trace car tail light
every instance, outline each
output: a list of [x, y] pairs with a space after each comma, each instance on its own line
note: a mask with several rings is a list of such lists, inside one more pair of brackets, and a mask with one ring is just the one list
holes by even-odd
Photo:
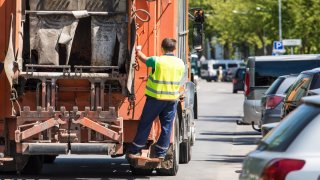
[[283, 97], [279, 96], [268, 96], [266, 99], [266, 109], [273, 109], [279, 104], [283, 101]]
[[263, 172], [260, 179], [263, 180], [284, 180], [287, 174], [293, 171], [299, 170], [302, 169], [305, 163], [305, 161], [304, 160], [290, 159], [275, 159], [268, 164], [263, 171]]
[[245, 96], [248, 96], [250, 92], [250, 86], [249, 88], [250, 82], [250, 76], [249, 72], [246, 72], [245, 77]]

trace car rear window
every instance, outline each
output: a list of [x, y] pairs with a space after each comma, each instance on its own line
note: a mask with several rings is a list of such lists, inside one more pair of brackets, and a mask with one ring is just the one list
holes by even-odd
[[306, 96], [307, 93], [312, 79], [312, 75], [310, 74], [300, 74], [290, 88], [286, 96], [285, 101], [291, 103], [298, 102], [300, 101], [302, 97]]
[[311, 105], [307, 105], [303, 104], [303, 105], [299, 106], [296, 110], [291, 113], [280, 123], [278, 127], [274, 129], [272, 133], [270, 133], [262, 139], [257, 148], [257, 150], [263, 151], [267, 151], [284, 152], [290, 145], [299, 134], [320, 112], [320, 108]]
[[222, 69], [226, 69], [226, 65], [224, 64], [214, 64], [213, 67], [213, 69], [219, 69], [220, 65], [222, 68]]
[[280, 77], [278, 78], [277, 78], [267, 90], [265, 93], [267, 95], [276, 94], [278, 88], [285, 79], [284, 77]]
[[295, 76], [291, 76], [293, 77], [287, 77], [281, 84], [277, 90], [276, 94], [286, 94], [288, 91], [290, 87], [294, 82], [297, 77]]
[[315, 68], [319, 66], [319, 61], [317, 60], [303, 60], [299, 61], [297, 60], [293, 61], [287, 60], [289, 61], [277, 61], [279, 62], [271, 61], [256, 61], [255, 64], [255, 86], [269, 86], [275, 81], [277, 77], [284, 75], [295, 74], [297, 74], [303, 71]]

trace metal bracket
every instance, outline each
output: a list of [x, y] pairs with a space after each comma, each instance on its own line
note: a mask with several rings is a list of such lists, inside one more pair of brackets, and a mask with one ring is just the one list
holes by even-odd
[[62, 124], [66, 124], [66, 122], [61, 120], [60, 118], [52, 118], [48, 120], [41, 123], [34, 124], [33, 127], [30, 128], [26, 130], [21, 132], [19, 129], [15, 131], [15, 139], [17, 143], [21, 142], [21, 141], [26, 139], [32, 136], [50, 128], [56, 125]]
[[121, 140], [121, 136], [120, 133], [118, 133], [101, 125], [96, 122], [95, 122], [88, 118], [84, 117], [83, 117], [76, 120], [72, 120], [72, 122], [76, 124], [80, 124], [93, 130], [111, 139], [116, 141], [120, 141]]

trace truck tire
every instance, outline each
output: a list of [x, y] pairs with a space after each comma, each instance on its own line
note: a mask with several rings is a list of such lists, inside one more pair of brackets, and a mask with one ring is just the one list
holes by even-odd
[[153, 171], [153, 169], [149, 169], [137, 168], [133, 166], [130, 165], [130, 170], [131, 168], [132, 175], [142, 176], [151, 175]]
[[189, 138], [188, 140], [181, 143], [180, 144], [180, 150], [179, 163], [183, 164], [187, 164], [191, 159], [191, 139]]
[[49, 164], [55, 163], [54, 162], [57, 156], [55, 155], [45, 155], [43, 156], [44, 162], [44, 163]]
[[30, 174], [35, 175], [40, 174], [43, 166], [43, 157], [41, 156], [30, 156], [28, 161], [22, 172], [24, 174]]
[[162, 176], [174, 176], [177, 174], [179, 166], [179, 138], [180, 134], [179, 127], [179, 122], [177, 116], [176, 117], [174, 123], [174, 141], [172, 145], [173, 146], [168, 149], [172, 148], [172, 151], [167, 153], [167, 154], [164, 161], [172, 161], [172, 166], [169, 168], [163, 168], [157, 169], [157, 173]]

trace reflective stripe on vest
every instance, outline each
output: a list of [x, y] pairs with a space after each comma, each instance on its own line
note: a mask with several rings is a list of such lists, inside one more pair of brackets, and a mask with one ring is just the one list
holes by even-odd
[[172, 56], [161, 56], [156, 59], [154, 73], [149, 75], [146, 89], [145, 94], [149, 96], [153, 97], [157, 99], [170, 100], [176, 100], [179, 96], [180, 82], [184, 74], [184, 68], [185, 68], [184, 64], [182, 60], [176, 57]]

